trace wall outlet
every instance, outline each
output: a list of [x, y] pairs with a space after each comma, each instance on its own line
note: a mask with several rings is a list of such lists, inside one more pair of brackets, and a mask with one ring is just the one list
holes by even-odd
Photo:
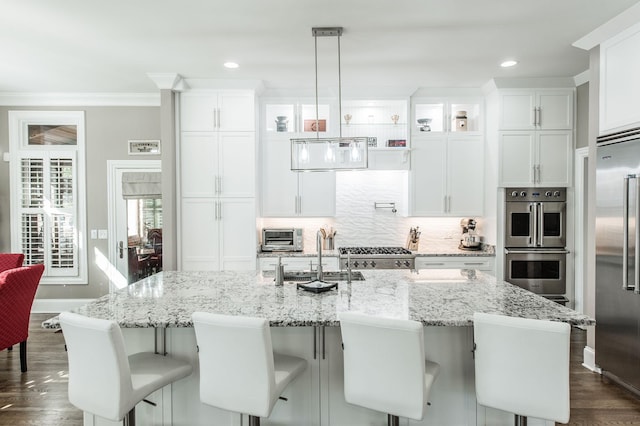
[[93, 241], [94, 240], [98, 238], [98, 234], [96, 229], [91, 229], [90, 232], [90, 237]]
[[98, 239], [108, 239], [108, 233], [106, 229], [99, 229], [98, 232]]

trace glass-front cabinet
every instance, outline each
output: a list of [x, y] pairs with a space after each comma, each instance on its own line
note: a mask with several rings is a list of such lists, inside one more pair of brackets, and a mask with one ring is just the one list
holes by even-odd
[[263, 124], [263, 128], [267, 135], [289, 134], [293, 133], [311, 135], [318, 133], [321, 137], [336, 134], [331, 118], [331, 108], [329, 102], [320, 101], [317, 106], [317, 114], [315, 100], [311, 99], [268, 99], [263, 102], [264, 107]]
[[412, 100], [412, 110], [413, 118], [411, 124], [412, 134], [417, 135], [427, 135], [431, 133], [467, 133], [480, 134], [483, 130], [482, 125], [483, 121], [482, 112], [482, 108], [483, 102], [481, 98], [464, 98], [460, 99], [452, 98], [420, 98]]

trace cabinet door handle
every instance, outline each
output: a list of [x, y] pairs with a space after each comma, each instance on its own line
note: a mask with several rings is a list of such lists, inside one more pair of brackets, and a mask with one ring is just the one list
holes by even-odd
[[218, 177], [218, 185], [217, 192], [218, 194], [222, 194], [222, 177], [220, 174]]
[[220, 129], [221, 127], [221, 109], [219, 108], [217, 108], [217, 128]]
[[220, 200], [218, 203], [218, 208], [219, 214], [218, 212], [218, 217], [220, 221], [223, 219], [222, 216], [222, 203]]

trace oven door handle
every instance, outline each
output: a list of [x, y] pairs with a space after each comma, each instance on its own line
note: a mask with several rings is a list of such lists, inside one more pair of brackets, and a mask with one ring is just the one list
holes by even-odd
[[530, 245], [534, 247], [538, 247], [538, 232], [537, 203], [529, 203], [529, 210], [531, 214], [531, 224], [533, 228], [531, 232], [532, 237], [530, 239]]
[[505, 254], [569, 254], [571, 251], [564, 249], [546, 249], [542, 250], [520, 249], [515, 249], [505, 248]]
[[544, 207], [543, 203], [537, 203], [537, 218], [538, 226], [537, 247], [544, 247]]

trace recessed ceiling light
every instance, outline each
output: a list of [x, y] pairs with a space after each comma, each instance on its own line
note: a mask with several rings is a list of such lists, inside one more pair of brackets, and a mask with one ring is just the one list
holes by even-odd
[[500, 64], [502, 68], [503, 67], [506, 68], [515, 66], [518, 62], [514, 60], [506, 60]]
[[239, 65], [237, 63], [233, 62], [226, 62], [225, 64], [224, 62], [224, 67], [231, 69], [234, 69], [239, 67]]

